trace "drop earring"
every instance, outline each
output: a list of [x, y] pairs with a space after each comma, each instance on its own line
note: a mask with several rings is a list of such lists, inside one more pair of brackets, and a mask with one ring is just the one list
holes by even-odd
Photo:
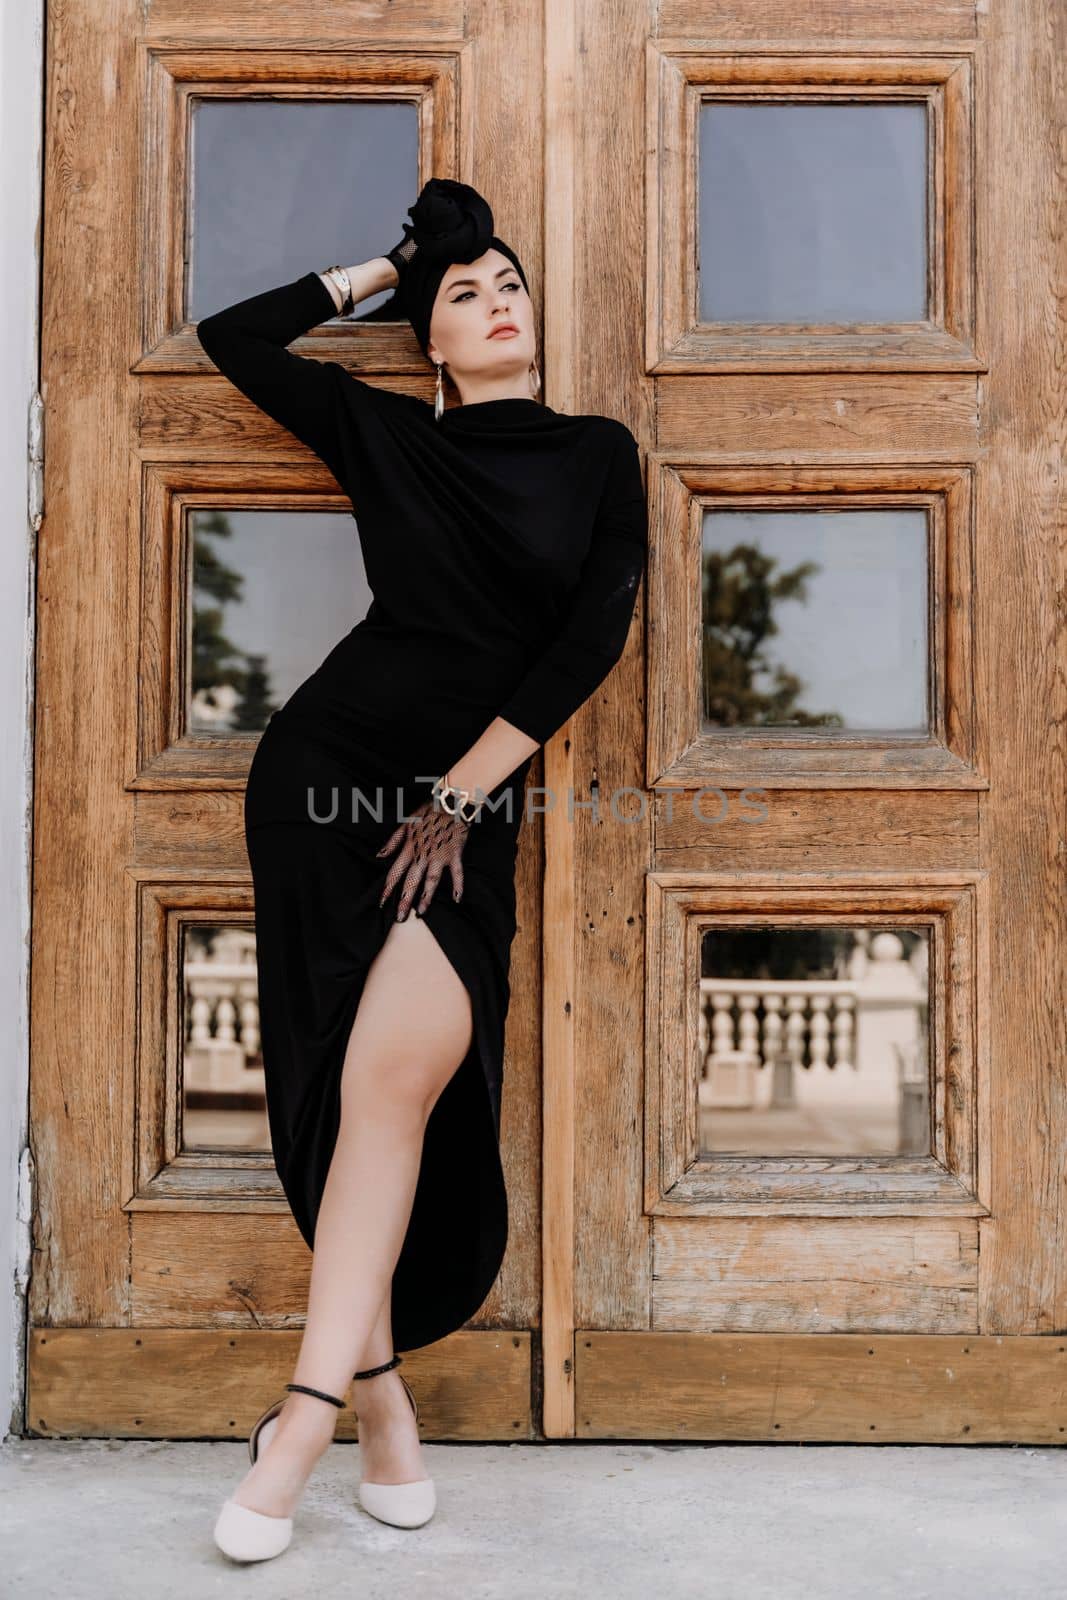
[[435, 420], [439, 420], [443, 413], [444, 407], [442, 376], [443, 362], [437, 362], [436, 367], [436, 381], [435, 404], [434, 408]]
[[536, 396], [541, 387], [541, 377], [535, 361], [531, 361], [530, 367], [532, 396]]

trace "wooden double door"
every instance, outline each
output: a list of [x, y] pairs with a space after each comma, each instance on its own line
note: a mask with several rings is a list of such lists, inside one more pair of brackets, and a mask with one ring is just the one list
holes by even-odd
[[[524, 261], [541, 315], [540, 363], [549, 405], [621, 417], [645, 452], [651, 552], [638, 618], [618, 668], [534, 764], [522, 840], [502, 1121], [512, 1229], [500, 1280], [470, 1326], [408, 1359], [431, 1438], [598, 1437], [1062, 1442], [1065, 1435], [1064, 1093], [1062, 364], [1056, 356], [1064, 13], [1048, 0], [990, 9], [946, 0], [832, 6], [572, 0], [507, 7], [429, 3], [138, 6], [119, 0], [49, 11], [42, 347], [47, 456], [37, 595], [30, 1169], [34, 1225], [26, 1427], [38, 1433], [240, 1437], [295, 1352], [310, 1267], [269, 1158], [258, 1049], [251, 886], [241, 824], [242, 783], [264, 720], [370, 602], [355, 525], [329, 472], [213, 372], [193, 334], [199, 315], [312, 268], [383, 253], [430, 174], [475, 182]], [[405, 323], [326, 323], [293, 347], [429, 398], [432, 374]]]

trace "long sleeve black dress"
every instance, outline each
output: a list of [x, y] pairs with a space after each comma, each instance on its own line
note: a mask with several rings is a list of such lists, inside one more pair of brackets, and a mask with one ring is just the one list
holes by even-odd
[[[565, 416], [532, 399], [508, 398], [455, 406], [436, 421], [430, 403], [368, 384], [337, 363], [298, 356], [285, 348], [295, 337], [337, 314], [333, 298], [315, 270], [294, 280], [200, 320], [197, 337], [214, 363], [238, 389], [318, 455], [350, 498], [373, 600], [368, 611], [270, 719], [253, 756], [245, 796], [245, 833], [253, 879], [262, 1048], [270, 1135], [276, 1168], [299, 1230], [309, 1247], [338, 1130], [343, 1056], [368, 969], [394, 921], [399, 890], [377, 907], [392, 857], [375, 853], [498, 715], [543, 744], [597, 688], [623, 652], [648, 549], [646, 505], [637, 445], [626, 425], [606, 416]], [[410, 1222], [392, 1281], [392, 1328], [396, 1350], [420, 1348], [460, 1327], [478, 1311], [499, 1271], [507, 1240], [508, 1210], [499, 1145], [504, 1036], [515, 913], [514, 868], [530, 756], [493, 791], [469, 834], [463, 856], [464, 894], [454, 902], [450, 874], [444, 874], [423, 917], [471, 995], [472, 1047], [430, 1113]]]

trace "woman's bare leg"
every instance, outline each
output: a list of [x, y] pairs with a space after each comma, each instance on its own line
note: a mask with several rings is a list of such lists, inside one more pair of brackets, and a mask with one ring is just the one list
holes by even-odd
[[[342, 1071], [340, 1126], [316, 1224], [306, 1326], [292, 1380], [345, 1398], [355, 1370], [379, 1364], [392, 1354], [389, 1315], [392, 1276], [408, 1226], [420, 1166], [425, 1125], [434, 1104], [470, 1048], [473, 1022], [468, 992], [426, 924], [414, 915], [392, 926], [368, 973], [348, 1042]], [[290, 1516], [313, 1466], [333, 1438], [338, 1410], [309, 1395], [290, 1393], [264, 1448], [233, 1496], [241, 1503], [272, 1516]], [[395, 1371], [358, 1382], [352, 1389], [360, 1418], [361, 1472], [372, 1481], [405, 1481], [425, 1475], [411, 1406]]]
[[[375, 1483], [402, 1483], [428, 1476], [411, 1405], [397, 1371], [393, 1369], [370, 1379], [360, 1379], [353, 1384], [351, 1401], [357, 1413], [361, 1477]], [[359, 1369], [376, 1367], [390, 1359], [393, 1353], [390, 1294], [383, 1297], [377, 1322], [358, 1364]]]

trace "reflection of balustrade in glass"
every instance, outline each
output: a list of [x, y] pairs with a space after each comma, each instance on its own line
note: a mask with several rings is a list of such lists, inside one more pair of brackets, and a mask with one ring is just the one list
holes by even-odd
[[[700, 1103], [709, 1106], [755, 1104], [755, 1072], [764, 1067], [801, 1066], [810, 1071], [822, 1068], [839, 1070], [854, 1064], [852, 1056], [856, 986], [852, 981], [813, 980], [784, 983], [774, 980], [736, 979], [725, 988], [718, 979], [702, 979], [701, 1046], [704, 1063]], [[707, 1009], [711, 1008], [711, 1049], [707, 1049]], [[787, 1091], [779, 1076], [779, 1094]]]
[[259, 1019], [254, 934], [243, 928], [219, 928], [212, 955], [185, 959], [184, 970], [188, 1026], [183, 1059], [183, 1080], [187, 1101], [191, 1091], [201, 1096], [239, 1094], [251, 1104], [265, 1104], [263, 1071], [259, 1056]]
[[858, 929], [846, 979], [793, 980], [711, 976], [700, 978], [698, 1103], [711, 1149], [742, 1148], [757, 1153], [783, 1153], [787, 1148], [827, 1154], [847, 1143], [852, 1153], [928, 1150], [927, 988], [925, 939], [908, 959], [902, 939], [889, 930]]

